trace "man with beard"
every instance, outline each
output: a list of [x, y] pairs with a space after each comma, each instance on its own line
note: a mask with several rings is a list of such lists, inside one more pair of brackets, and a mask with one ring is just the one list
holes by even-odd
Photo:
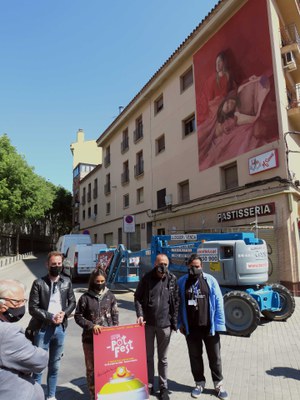
[[[37, 347], [41, 347], [49, 352], [49, 356], [47, 380], [47, 400], [56, 400], [55, 396], [60, 362], [63, 352], [65, 335], [69, 317], [76, 306], [75, 296], [72, 288], [72, 284], [69, 278], [61, 274], [62, 270], [63, 257], [61, 253], [54, 251], [48, 254], [48, 261], [47, 263], [48, 271], [47, 275], [34, 281], [31, 290], [29, 298], [29, 312], [32, 317], [27, 330], [34, 332], [34, 337], [33, 342]], [[42, 377], [42, 373], [35, 373], [33, 376], [38, 383], [41, 383]]]
[[223, 297], [218, 282], [213, 276], [202, 271], [202, 259], [196, 254], [191, 254], [187, 264], [189, 269], [187, 274], [181, 277], [178, 281], [180, 300], [178, 323], [178, 327], [183, 335], [185, 335], [189, 354], [191, 369], [195, 382], [195, 387], [190, 394], [194, 398], [199, 398], [205, 387], [205, 382], [203, 356], [203, 343], [205, 344], [212, 378], [214, 384], [215, 392], [218, 398], [228, 400], [229, 398], [227, 393], [223, 386], [223, 381], [221, 357], [220, 352], [221, 348], [219, 332], [226, 331], [224, 310]]

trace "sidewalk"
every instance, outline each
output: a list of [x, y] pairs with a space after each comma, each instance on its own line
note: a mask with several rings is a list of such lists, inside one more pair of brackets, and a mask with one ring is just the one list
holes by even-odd
[[[232, 400], [298, 400], [300, 396], [300, 297], [296, 299], [296, 308], [292, 317], [285, 322], [270, 322], [262, 319], [261, 323], [249, 338], [245, 338], [223, 335], [221, 339], [224, 379], [225, 386]], [[172, 335], [168, 359], [169, 363], [169, 379], [170, 399], [175, 400], [191, 399], [190, 393], [194, 383], [191, 374], [185, 339], [179, 332]], [[79, 378], [58, 387], [57, 400], [89, 400], [85, 379]], [[205, 353], [204, 357], [207, 383], [205, 391], [199, 398], [210, 400], [216, 399], [213, 390], [213, 386]], [[118, 300], [126, 302], [134, 300], [132, 291], [115, 293]], [[132, 321], [136, 317], [133, 308], [128, 311], [132, 316]], [[120, 307], [120, 318], [122, 314], [122, 307]], [[150, 396], [150, 399], [155, 399], [155, 396]]]

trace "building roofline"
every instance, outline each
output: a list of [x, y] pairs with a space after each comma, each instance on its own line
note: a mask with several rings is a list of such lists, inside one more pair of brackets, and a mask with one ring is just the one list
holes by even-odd
[[[129, 111], [132, 107], [140, 98], [141, 100], [143, 93], [144, 95], [151, 85], [167, 68], [169, 66], [177, 59], [188, 46], [204, 28], [211, 20], [215, 15], [218, 12], [228, 3], [232, 3], [232, 0], [220, 0], [212, 9], [208, 14], [195, 28], [179, 46], [163, 64], [154, 74], [149, 80], [142, 88], [124, 108], [122, 111], [104, 131], [99, 137], [96, 141], [98, 146], [100, 146], [105, 142], [109, 135], [113, 127], [118, 125], [118, 123], [122, 121], [122, 119], [126, 118]], [[244, 0], [240, 3], [244, 4]]]

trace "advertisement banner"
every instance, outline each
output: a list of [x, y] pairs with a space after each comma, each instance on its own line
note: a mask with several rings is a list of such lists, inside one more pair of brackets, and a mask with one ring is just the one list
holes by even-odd
[[95, 400], [144, 400], [149, 399], [148, 390], [148, 383], [144, 327], [136, 324], [126, 325], [103, 328], [102, 333], [94, 336], [94, 360], [95, 382]]

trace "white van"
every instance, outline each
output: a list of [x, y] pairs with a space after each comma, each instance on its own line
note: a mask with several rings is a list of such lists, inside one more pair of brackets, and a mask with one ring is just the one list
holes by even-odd
[[60, 237], [56, 245], [56, 250], [60, 252], [65, 256], [67, 255], [67, 252], [71, 244], [91, 244], [92, 242], [90, 235], [86, 234], [68, 234], [66, 235], [60, 236]]
[[107, 248], [106, 244], [72, 244], [69, 248], [67, 254], [67, 259], [69, 266], [64, 268], [64, 273], [69, 276], [68, 269], [70, 270], [70, 276], [73, 282], [77, 278], [90, 276], [90, 274], [96, 266], [98, 261], [98, 256], [100, 251]]

